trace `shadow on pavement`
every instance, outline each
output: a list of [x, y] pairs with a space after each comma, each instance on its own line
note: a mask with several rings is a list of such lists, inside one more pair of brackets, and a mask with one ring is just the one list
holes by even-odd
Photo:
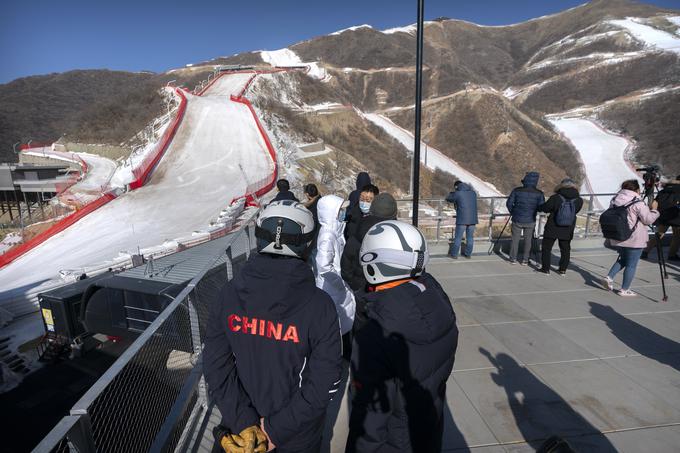
[[[597, 445], [597, 452], [613, 452], [617, 451], [605, 436], [576, 411], [556, 392], [540, 380], [528, 369], [522, 366], [507, 354], [499, 353], [494, 357], [490, 352], [483, 348], [479, 348], [480, 352], [485, 355], [496, 368], [491, 374], [494, 383], [505, 390], [510, 408], [515, 419], [515, 423], [523, 438], [533, 446], [538, 447], [547, 439], [555, 435], [567, 438], [569, 443], [574, 445], [579, 443], [568, 438], [583, 438], [587, 436], [592, 438], [591, 442]], [[577, 451], [589, 451], [578, 448]]]
[[615, 311], [612, 307], [606, 306], [593, 302], [589, 302], [591, 314], [596, 317], [604, 321], [614, 335], [627, 346], [641, 354], [680, 371], [680, 355], [667, 353], [680, 352], [680, 343], [674, 341], [660, 335], [652, 330], [633, 321]]

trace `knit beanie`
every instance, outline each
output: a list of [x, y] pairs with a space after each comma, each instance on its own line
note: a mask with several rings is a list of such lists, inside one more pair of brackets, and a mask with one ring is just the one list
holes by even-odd
[[374, 216], [385, 219], [396, 219], [398, 211], [396, 202], [392, 195], [388, 193], [379, 193], [374, 199], [371, 205], [369, 213]]

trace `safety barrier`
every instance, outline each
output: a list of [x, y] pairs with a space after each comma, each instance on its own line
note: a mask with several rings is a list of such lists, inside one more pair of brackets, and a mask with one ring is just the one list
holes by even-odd
[[190, 430], [204, 425], [208, 401], [201, 360], [202, 347], [210, 312], [209, 308], [216, 300], [222, 287], [249, 256], [255, 245], [254, 224], [258, 210], [251, 210], [233, 234], [215, 247], [215, 254], [187, 285], [74, 406], [69, 413], [35, 448], [33, 452], [75, 451], [86, 453], [113, 451], [132, 452], [191, 451], [192, 436]]
[[45, 241], [56, 234], [64, 230], [79, 220], [117, 197], [112, 193], [106, 193], [96, 200], [86, 205], [82, 208], [59, 221], [46, 230], [37, 235], [31, 239], [11, 249], [4, 254], [0, 256], [0, 268], [1, 268]]
[[[427, 239], [437, 242], [450, 239], [454, 229], [456, 216], [454, 206], [443, 199], [420, 199], [420, 210], [426, 212], [421, 212], [419, 219], [419, 227]], [[499, 232], [510, 216], [505, 207], [505, 201], [509, 197], [478, 197], [478, 216], [479, 222], [474, 236], [481, 240], [495, 240]], [[595, 207], [596, 197], [614, 197], [614, 193], [584, 193], [579, 195], [584, 199], [583, 209], [577, 215], [575, 236], [583, 238], [600, 237], [601, 233], [597, 219], [603, 210]], [[399, 219], [410, 222], [412, 211], [412, 199], [401, 199], [397, 200], [399, 210]], [[539, 213], [536, 225], [536, 230], [539, 237], [541, 236], [547, 219], [547, 214]], [[506, 233], [510, 232], [509, 228], [506, 228]]]
[[175, 117], [165, 131], [159, 141], [154, 152], [148, 154], [140, 165], [132, 171], [135, 178], [129, 185], [132, 190], [138, 189], [144, 185], [155, 167], [163, 156], [175, 134], [179, 125], [183, 118], [186, 108], [187, 101], [182, 89], [176, 88], [176, 92], [180, 97], [180, 103]]

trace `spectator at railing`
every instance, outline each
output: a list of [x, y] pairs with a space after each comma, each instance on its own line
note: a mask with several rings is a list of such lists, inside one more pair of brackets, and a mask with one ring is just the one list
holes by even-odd
[[542, 253], [542, 265], [540, 272], [549, 275], [551, 262], [552, 248], [556, 240], [559, 242], [560, 256], [558, 272], [561, 276], [565, 274], [570, 261], [571, 242], [573, 238], [576, 222], [576, 214], [583, 208], [583, 201], [580, 197], [576, 184], [572, 179], [568, 178], [563, 180], [555, 189], [555, 194], [539, 207], [539, 211], [549, 214], [543, 235], [543, 239], [541, 247]]
[[627, 211], [627, 218], [628, 226], [632, 232], [627, 239], [620, 241], [607, 239], [609, 246], [615, 248], [618, 253], [618, 258], [611, 268], [608, 274], [603, 280], [603, 286], [612, 292], [614, 288], [614, 279], [617, 273], [624, 269], [622, 286], [618, 294], [625, 297], [638, 295], [630, 289], [642, 252], [648, 241], [648, 232], [646, 226], [653, 224], [660, 217], [657, 209], [657, 201], [652, 202], [650, 210], [640, 197], [640, 186], [638, 180], [628, 180], [623, 182], [621, 189], [611, 202], [610, 207], [625, 207]]
[[361, 189], [359, 199], [359, 203], [355, 205], [348, 213], [346, 218], [347, 220], [347, 225], [344, 236], [348, 238], [355, 235], [362, 220], [364, 218], [368, 216], [370, 211], [370, 207], [374, 199], [379, 193], [379, 188], [372, 184], [368, 184]]
[[304, 205], [312, 214], [314, 218], [315, 230], [314, 238], [310, 244], [310, 248], [313, 249], [316, 247], [316, 240], [320, 227], [318, 216], [317, 206], [320, 196], [318, 189], [316, 185], [312, 183], [305, 185], [303, 190], [307, 200]]
[[351, 212], [355, 205], [359, 204], [360, 192], [364, 186], [372, 183], [370, 176], [367, 172], [361, 172], [357, 174], [356, 183], [356, 189], [351, 192], [348, 197], [349, 201], [348, 214]]
[[514, 265], [517, 261], [519, 242], [521, 237], [524, 236], [524, 245], [522, 259], [518, 262], [523, 265], [528, 264], [536, 218], [538, 207], [543, 204], [545, 200], [543, 192], [537, 189], [537, 186], [540, 176], [539, 172], [528, 172], [522, 180], [522, 186], [513, 189], [506, 203], [506, 207], [511, 215], [512, 223], [511, 229], [512, 233], [512, 239], [510, 255], [510, 263]]
[[[656, 199], [660, 214], [657, 227], [658, 237], [662, 237], [670, 227], [672, 230], [672, 237], [667, 259], [670, 261], [680, 261], [680, 256], [677, 254], [680, 247], [680, 175], [678, 175], [675, 180], [669, 181], [657, 195]], [[656, 245], [656, 235], [649, 240], [646, 247], [642, 253], [642, 258], [646, 259], [649, 253]]]
[[454, 237], [449, 252], [449, 256], [454, 259], [457, 259], [461, 246], [463, 234], [466, 234], [466, 246], [463, 255], [466, 258], [471, 258], [473, 250], [475, 226], [478, 222], [477, 207], [477, 194], [470, 185], [457, 180], [454, 184], [454, 191], [447, 196], [446, 201], [453, 204], [456, 210], [456, 224]]
[[290, 190], [290, 183], [285, 179], [279, 179], [276, 184], [278, 192], [274, 199], [272, 201], [290, 200], [295, 201], [299, 201], [295, 196]]

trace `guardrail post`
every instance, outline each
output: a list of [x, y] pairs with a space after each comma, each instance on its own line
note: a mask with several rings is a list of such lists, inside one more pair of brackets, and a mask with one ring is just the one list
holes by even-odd
[[251, 248], [251, 240], [250, 229], [251, 231], [250, 225], [249, 225], [245, 227], [246, 244], [246, 253], [245, 251], [247, 261], [250, 258]]
[[85, 413], [80, 415], [78, 421], [68, 435], [69, 447], [79, 453], [96, 453], [96, 451], [89, 414]]
[[[195, 297], [194, 298], [195, 287], [194, 292], [190, 293], [187, 297], [188, 302], [192, 340], [193, 351], [192, 364], [195, 366], [199, 366], [194, 360], [202, 353], [202, 343], [200, 329], [199, 318], [194, 301]], [[198, 385], [198, 403], [207, 408], [207, 392], [205, 382], [202, 377]]]
[[227, 271], [227, 281], [230, 281], [233, 277], [232, 255], [232, 247], [233, 246], [229, 245], [225, 252], [226, 256], [226, 261], [225, 263]]
[[494, 218], [495, 198], [491, 198], [490, 203], [489, 219], [488, 230], [488, 237], [489, 241], [493, 241], [493, 222]]
[[585, 238], [588, 238], [589, 234], [591, 219], [594, 201], [594, 197], [593, 194], [590, 194], [589, 199], [587, 213], [586, 219], [585, 234]]
[[438, 200], [438, 212], [437, 216], [436, 237], [436, 243], [439, 243], [440, 239], [440, 229], [442, 220], [443, 204], [442, 200]]

